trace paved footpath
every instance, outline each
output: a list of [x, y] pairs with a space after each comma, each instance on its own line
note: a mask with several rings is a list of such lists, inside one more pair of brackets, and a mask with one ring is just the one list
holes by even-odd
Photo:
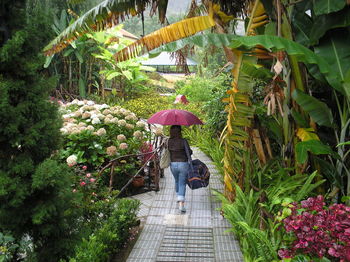
[[160, 180], [160, 192], [149, 192], [132, 197], [140, 200], [142, 204], [139, 212], [139, 216], [144, 226], [142, 231], [126, 262], [168, 262], [172, 261], [193, 262], [199, 261], [212, 262], [233, 262], [244, 261], [238, 242], [231, 233], [225, 231], [231, 228], [230, 224], [220, 215], [220, 211], [217, 210], [221, 205], [212, 192], [212, 188], [222, 192], [223, 186], [220, 181], [218, 172], [210, 159], [197, 148], [193, 148], [193, 159], [197, 158], [206, 163], [211, 173], [210, 184], [208, 188], [204, 188], [192, 190], [187, 187], [186, 194], [186, 206], [187, 212], [182, 214], [178, 211], [174, 189], [174, 183], [172, 175], [169, 168], [165, 170], [165, 175]]

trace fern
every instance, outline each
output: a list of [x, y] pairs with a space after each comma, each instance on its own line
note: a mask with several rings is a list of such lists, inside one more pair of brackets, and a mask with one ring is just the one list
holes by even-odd
[[255, 251], [254, 252], [254, 257], [260, 258], [264, 261], [272, 261], [273, 259], [277, 259], [277, 252], [278, 246], [273, 246], [269, 238], [267, 233], [255, 228], [250, 227], [247, 223], [243, 222], [237, 222], [237, 226], [238, 226], [243, 230], [241, 231], [245, 231], [245, 237], [247, 242], [250, 243], [251, 250]]

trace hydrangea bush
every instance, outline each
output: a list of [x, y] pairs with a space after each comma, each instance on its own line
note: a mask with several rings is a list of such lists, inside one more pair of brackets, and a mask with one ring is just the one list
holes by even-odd
[[[60, 129], [64, 137], [64, 145], [60, 155], [66, 162], [71, 167], [78, 165], [79, 167], [84, 166], [87, 173], [91, 172], [95, 172], [102, 166], [108, 163], [109, 160], [125, 155], [138, 153], [142, 145], [147, 139], [149, 134], [145, 129], [145, 123], [139, 120], [134, 113], [119, 106], [115, 106], [111, 107], [105, 104], [96, 104], [92, 101], [83, 100], [85, 101], [74, 100], [66, 104], [61, 104], [61, 109], [63, 120], [63, 127]], [[138, 169], [139, 163], [138, 158], [130, 158], [125, 168], [119, 167], [116, 170], [117, 175], [132, 175], [132, 172]], [[82, 187], [86, 185], [87, 181], [80, 181], [79, 183]], [[128, 176], [121, 180], [125, 181]]]
[[279, 249], [278, 255], [283, 259], [292, 258], [299, 254], [304, 254], [313, 257], [320, 258], [325, 257], [334, 261], [339, 261], [341, 262], [350, 261], [350, 207], [343, 204], [333, 204], [328, 207], [325, 204], [323, 196], [319, 196], [305, 200], [300, 203], [295, 203], [291, 204], [291, 215], [283, 220], [284, 227], [292, 240], [288, 248]]

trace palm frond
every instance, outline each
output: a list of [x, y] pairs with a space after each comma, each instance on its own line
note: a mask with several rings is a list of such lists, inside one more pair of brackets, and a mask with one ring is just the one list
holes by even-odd
[[123, 61], [127, 60], [144, 52], [148, 52], [162, 45], [184, 38], [191, 36], [199, 32], [214, 26], [215, 22], [211, 16], [200, 16], [182, 20], [178, 22], [162, 28], [149, 34], [128, 46], [119, 52], [114, 55], [117, 61]]
[[55, 53], [59, 52], [80, 36], [91, 31], [102, 31], [117, 25], [120, 21], [124, 21], [126, 16], [139, 14], [144, 10], [145, 6], [149, 4], [151, 0], [105, 0], [90, 10], [80, 17], [73, 23], [69, 26], [48, 45], [44, 50], [45, 55], [49, 56]]

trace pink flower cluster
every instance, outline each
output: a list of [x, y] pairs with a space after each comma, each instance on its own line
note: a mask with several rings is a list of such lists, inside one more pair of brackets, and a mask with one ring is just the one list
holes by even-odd
[[88, 173], [84, 176], [88, 179], [85, 179], [85, 182], [82, 178], [80, 181], [80, 186], [82, 186], [82, 187], [86, 185], [89, 180], [90, 183], [94, 183], [96, 180], [95, 178], [91, 177], [91, 173]]
[[288, 249], [281, 249], [277, 252], [281, 258], [291, 258], [298, 254], [304, 254], [320, 258], [325, 257], [335, 259], [341, 262], [350, 261], [350, 207], [343, 204], [333, 204], [326, 208], [323, 196], [320, 195], [315, 198], [310, 198], [298, 204], [293, 202], [292, 215], [284, 219], [283, 221], [286, 231], [291, 233], [295, 239], [292, 244], [292, 247]]

